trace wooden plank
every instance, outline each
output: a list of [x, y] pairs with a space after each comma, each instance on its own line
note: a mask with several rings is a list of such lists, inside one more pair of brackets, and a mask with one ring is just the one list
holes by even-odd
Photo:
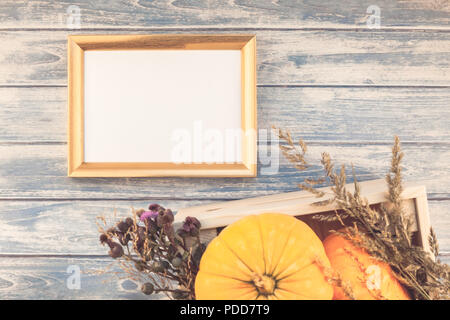
[[[56, 299], [60, 300], [71, 299], [99, 299], [103, 300], [116, 299], [168, 299], [161, 295], [146, 296], [140, 292], [138, 283], [127, 280], [119, 280], [110, 274], [100, 275], [91, 274], [92, 271], [99, 271], [103, 270], [111, 264], [111, 259], [85, 259], [63, 258], [36, 258], [0, 258], [0, 300], [17, 299], [44, 299], [51, 300]], [[68, 289], [67, 284], [68, 278], [72, 275], [66, 271], [69, 266], [77, 266], [81, 269], [80, 290]], [[444, 262], [449, 263], [450, 259], [448, 255], [442, 255], [439, 259]]]
[[28, 1], [5, 0], [0, 8], [1, 28], [66, 28], [70, 10], [69, 5], [74, 5], [80, 8], [80, 28], [118, 28], [129, 27], [133, 28], [210, 27], [233, 27], [237, 26], [255, 28], [352, 28], [356, 27], [367, 28], [366, 22], [369, 18], [368, 7], [375, 4], [380, 8], [381, 26], [385, 28], [394, 27], [414, 27], [427, 28], [434, 27], [447, 28], [449, 23], [449, 2], [420, 0], [404, 1], [379, 0], [375, 3], [368, 0], [354, 0], [346, 1], [345, 5], [329, 0], [323, 0], [311, 2], [306, 0], [294, 1], [285, 0], [273, 2], [252, 0], [242, 1], [227, 1], [213, 0], [200, 2], [196, 1], [99, 1], [82, 0], [53, 2], [52, 0]]
[[[99, 244], [96, 217], [103, 216], [112, 223], [121, 217], [129, 216], [132, 208], [147, 208], [150, 202], [157, 202], [175, 211], [182, 208], [204, 204], [213, 203], [213, 200], [190, 200], [180, 201], [155, 199], [150, 201], [117, 201], [113, 200], [93, 201], [8, 201], [0, 202], [0, 251], [2, 255], [16, 254], [33, 255], [106, 255], [108, 250]], [[429, 203], [431, 223], [436, 232], [442, 253], [450, 253], [450, 200], [442, 201], [431, 201]]]
[[[257, 41], [258, 85], [362, 85], [366, 86], [377, 85], [404, 85], [450, 86], [450, 33], [444, 32], [380, 32], [322, 31], [272, 31], [256, 31]], [[68, 34], [92, 33], [94, 32], [42, 31], [38, 32], [26, 31], [4, 32], [0, 33], [0, 41], [9, 45], [0, 47], [0, 64], [2, 68], [0, 75], [0, 85], [63, 85], [67, 84], [66, 63], [66, 41]], [[233, 30], [233, 33], [249, 33], [249, 30]], [[221, 30], [214, 33], [231, 33]], [[95, 33], [109, 33], [106, 31], [96, 31]], [[149, 33], [148, 30], [133, 33]]]
[[[259, 88], [259, 116], [260, 121], [259, 128], [269, 128], [273, 125], [290, 130], [293, 136], [301, 137], [307, 141], [364, 141], [369, 143], [378, 142], [392, 143], [393, 136], [398, 135], [403, 142], [450, 142], [450, 90], [446, 89], [378, 88]], [[265, 138], [260, 136], [260, 141]]]
[[[320, 142], [335, 141], [379, 143], [391, 143], [394, 135], [398, 134], [403, 142], [447, 143], [450, 139], [450, 91], [446, 88], [433, 89], [399, 88], [395, 89], [387, 88], [298, 88], [260, 87], [258, 91], [258, 128], [267, 130], [260, 132], [259, 141], [269, 140], [271, 125], [277, 125], [290, 130], [294, 136], [301, 137], [308, 141]], [[46, 87], [44, 88], [0, 88], [0, 143], [27, 142], [49, 142], [64, 143], [67, 139], [66, 127], [67, 119], [67, 88]]]
[[[317, 177], [323, 173], [317, 165], [304, 172], [299, 172], [286, 162], [284, 157], [276, 156], [277, 147], [273, 146], [274, 156], [264, 157], [262, 152], [259, 158], [263, 164], [259, 166], [257, 178], [193, 178], [189, 179], [175, 178], [111, 178], [66, 178], [66, 145], [0, 145], [0, 199], [15, 199], [38, 198], [62, 199], [66, 198], [77, 199], [128, 199], [132, 198], [181, 199], [199, 198], [204, 199], [232, 199], [271, 194], [296, 190], [296, 183], [307, 177]], [[403, 173], [406, 180], [418, 182], [425, 185], [430, 197], [449, 197], [450, 183], [448, 176], [450, 165], [450, 148], [446, 145], [404, 145], [405, 156]], [[318, 164], [322, 151], [328, 151], [338, 163], [354, 164], [356, 173], [360, 180], [382, 178], [388, 172], [391, 154], [389, 145], [368, 145], [355, 143], [339, 145], [312, 145], [309, 149], [310, 163]], [[261, 152], [267, 149], [260, 145]], [[348, 173], [351, 174], [351, 168], [347, 167]]]
[[[138, 209], [142, 208], [146, 209], [153, 201], [9, 201], [0, 203], [0, 250], [0, 254], [61, 254], [84, 255], [90, 254], [101, 255], [107, 255], [108, 248], [100, 245], [98, 227], [96, 223], [99, 216], [104, 216], [112, 225], [122, 217], [132, 216], [132, 208]], [[175, 210], [189, 206], [209, 203], [209, 200], [199, 201], [173, 201], [163, 200], [157, 202], [166, 207]]]
[[436, 233], [438, 240], [440, 248], [441, 253], [445, 253], [449, 255], [446, 262], [450, 264], [450, 200], [444, 201], [429, 201], [428, 203], [430, 215], [430, 219], [431, 225]]
[[[94, 272], [102, 271], [111, 266], [112, 258], [43, 258], [29, 257], [25, 258], [9, 257], [10, 258], [0, 257], [0, 300], [13, 299], [115, 299], [150, 299], [140, 292], [140, 283], [120, 278], [113, 273], [121, 270], [116, 267], [111, 268], [111, 273], [100, 275]], [[80, 271], [80, 289], [70, 289], [66, 283], [74, 283], [68, 278], [75, 275], [74, 270]], [[154, 298], [164, 298], [164, 295], [159, 294], [150, 297]]]
[[[328, 150], [342, 160], [352, 157], [357, 172], [364, 179], [379, 177], [387, 171], [389, 154], [388, 146], [366, 144], [387, 143], [395, 132], [412, 145], [405, 145], [406, 177], [411, 180], [424, 179], [431, 197], [448, 199], [449, 149], [449, 33], [450, 12], [446, 1], [383, 1], [376, 3], [381, 9], [381, 27], [390, 31], [375, 32], [366, 28], [366, 9], [373, 2], [352, 0], [344, 5], [334, 1], [282, 1], [263, 3], [251, 0], [236, 2], [210, 1], [206, 4], [186, 1], [133, 2], [76, 0], [55, 3], [49, 0], [20, 2], [5, 0], [0, 8], [0, 29], [18, 31], [0, 33], [0, 40], [7, 45], [0, 47], [0, 86], [66, 85], [66, 35], [75, 31], [46, 31], [41, 28], [67, 29], [67, 7], [73, 3], [81, 8], [81, 27], [97, 33], [116, 31], [142, 33], [175, 31], [188, 32], [256, 32], [258, 36], [260, 101], [261, 128], [274, 124], [293, 129], [294, 133], [323, 145], [310, 147], [315, 159], [322, 150]], [[95, 216], [116, 207], [119, 213], [125, 213], [131, 205], [144, 207], [150, 200], [137, 202], [137, 198], [162, 198], [163, 204], [177, 208], [206, 203], [213, 198], [231, 199], [293, 190], [302, 177], [319, 175], [316, 166], [302, 175], [284, 164], [278, 174], [254, 179], [66, 179], [65, 112], [65, 88], [2, 88], [0, 92], [0, 156], [0, 238], [0, 252], [31, 254], [103, 254], [104, 250], [98, 245]], [[132, 283], [116, 280], [105, 282], [111, 277], [82, 274], [81, 290], [69, 290], [66, 285], [68, 265], [78, 265], [83, 272], [104, 269], [112, 259], [94, 258], [67, 258], [0, 256], [0, 299], [146, 299]], [[429, 202], [431, 221], [436, 230], [443, 254], [440, 259], [450, 263], [450, 200]], [[333, 86], [446, 86], [440, 89], [376, 88], [263, 88], [268, 85]], [[164, 201], [170, 197], [210, 199], [205, 201]], [[398, 32], [403, 28], [428, 30], [426, 32]], [[103, 201], [72, 201], [71, 197], [83, 199], [96, 198]], [[23, 198], [23, 201], [10, 201], [5, 198]], [[131, 199], [123, 201], [109, 200], [114, 198]], [[364, 32], [348, 32], [357, 28]], [[335, 142], [345, 142], [333, 147]]]
[[450, 253], [446, 253], [445, 255], [442, 255], [438, 257], [439, 260], [444, 263], [449, 264], [450, 264]]

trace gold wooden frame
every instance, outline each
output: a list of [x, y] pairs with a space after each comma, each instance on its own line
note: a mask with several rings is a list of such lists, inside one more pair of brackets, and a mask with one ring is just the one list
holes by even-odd
[[[68, 37], [68, 176], [73, 177], [144, 177], [167, 176], [211, 177], [254, 177], [257, 173], [257, 154], [256, 85], [256, 39], [254, 35], [210, 35], [188, 34], [175, 34], [171, 35], [73, 35]], [[230, 164], [177, 164], [168, 162], [160, 163], [126, 162], [101, 162], [85, 163], [84, 158], [84, 51], [89, 50], [159, 50], [241, 50], [241, 80], [242, 86], [241, 97], [243, 139], [242, 144], [242, 163]]]

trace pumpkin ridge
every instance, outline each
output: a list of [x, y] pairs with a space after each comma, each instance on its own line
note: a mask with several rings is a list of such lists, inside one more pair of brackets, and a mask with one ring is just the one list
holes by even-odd
[[276, 295], [278, 294], [276, 294], [278, 289], [280, 288], [276, 287], [275, 286], [274, 292], [270, 295], [276, 298], [276, 300], [280, 300], [280, 298]]
[[302, 271], [311, 266], [315, 266], [316, 267], [320, 270], [319, 266], [313, 261], [310, 262], [312, 263], [305, 265], [299, 269], [290, 273], [282, 278], [277, 279], [278, 281], [282, 281], [287, 279], [288, 278], [292, 277], [294, 275], [298, 272]]
[[333, 295], [333, 286], [324, 280], [324, 275], [315, 257], [323, 258], [328, 266], [322, 243], [315, 233], [307, 224], [289, 215], [273, 213], [263, 213], [263, 214], [247, 216], [231, 224], [222, 232], [208, 246], [201, 259], [201, 267], [195, 281], [196, 295], [198, 299], [253, 299], [264, 300], [287, 299], [301, 300], [308, 299], [331, 299]]
[[224, 241], [220, 238], [215, 238], [218, 239], [221, 243], [225, 244], [224, 245], [237, 259], [238, 260], [244, 265], [245, 265], [250, 272], [250, 274], [254, 272], [256, 272], [246, 264], [232, 248]]
[[[287, 278], [298, 272], [299, 272], [311, 265], [315, 263], [312, 259], [311, 262], [307, 264], [306, 264], [300, 268], [295, 270], [288, 274], [283, 277], [279, 278], [279, 274], [283, 271], [280, 271], [277, 275], [273, 275], [273, 277], [277, 279], [278, 281], [282, 281], [282, 280]], [[294, 264], [295, 262], [294, 260], [288, 267]]]
[[281, 250], [281, 253], [278, 258], [278, 261], [275, 261], [277, 262], [272, 265], [274, 266], [273, 270], [269, 270], [269, 274], [275, 279], [277, 279], [277, 277], [273, 274], [275, 270], [277, 265], [278, 265], [280, 260], [283, 255], [292, 232], [293, 232], [294, 228], [295, 228], [295, 224], [292, 224], [291, 229], [290, 229], [287, 237], [286, 238], [284, 245]]
[[[305, 264], [305, 265], [298, 269], [295, 269], [290, 273], [286, 275], [281, 278], [279, 277], [283, 270], [281, 270], [275, 275], [273, 276], [279, 280], [281, 280], [291, 276], [295, 273], [301, 271], [305, 268], [312, 264], [316, 264], [314, 260], [315, 259], [311, 259], [309, 263]], [[327, 257], [324, 249], [320, 250], [320, 248], [316, 248], [316, 249], [321, 251], [322, 256]], [[310, 243], [310, 245], [307, 249], [307, 253], [313, 253], [309, 250], [312, 248], [310, 247], [314, 245], [313, 243]], [[291, 264], [290, 264], [285, 268], [287, 269], [294, 264], [297, 259], [293, 259]], [[320, 256], [317, 252], [316, 254], [316, 257]], [[322, 243], [319, 238], [320, 244], [321, 246], [322, 244]], [[306, 253], [304, 252], [301, 254], [303, 255]]]
[[245, 281], [247, 280], [244, 280], [229, 276], [225, 276], [225, 275], [212, 272], [208, 271], [200, 270], [203, 274], [213, 275], [214, 276], [223, 278], [230, 279], [242, 282], [243, 283], [252, 284], [252, 282], [251, 280]]
[[265, 249], [265, 241], [264, 243], [262, 228], [260, 218], [261, 217], [260, 215], [255, 217], [257, 217], [258, 228], [259, 230], [259, 235], [260, 235], [262, 251], [264, 264], [264, 274], [268, 273], [267, 272], [267, 263]]

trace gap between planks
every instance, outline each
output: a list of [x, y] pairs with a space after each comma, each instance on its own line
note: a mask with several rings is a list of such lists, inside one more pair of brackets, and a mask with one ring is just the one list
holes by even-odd
[[[312, 141], [306, 141], [308, 145], [313, 146], [330, 146], [331, 143], [334, 146], [362, 146], [360, 145], [369, 146], [392, 146], [392, 141], [356, 141], [322, 140], [316, 140]], [[67, 141], [22, 141], [18, 140], [16, 141], [0, 141], [0, 145], [8, 146], [21, 145], [34, 145], [38, 146], [43, 145], [67, 145]], [[401, 144], [411, 146], [450, 146], [450, 142], [444, 141], [402, 141]], [[261, 140], [258, 144], [263, 144], [267, 142]]]
[[[50, 202], [91, 201], [110, 201], [108, 202], [117, 201], [128, 201], [132, 202], [137, 201], [201, 201], [207, 200], [216, 201], [229, 201], [242, 200], [242, 198], [220, 198], [208, 197], [207, 199], [195, 197], [189, 198], [179, 197], [181, 198], [171, 197], [147, 197], [125, 198], [30, 198], [10, 197], [0, 198], [0, 203], [8, 201], [11, 202], [15, 201], [30, 202]], [[444, 196], [445, 197], [440, 196], [440, 193], [427, 193], [428, 201], [449, 201], [450, 197]], [[299, 191], [299, 189], [295, 189], [285, 192]]]
[[196, 26], [174, 27], [141, 27], [115, 26], [113, 27], [94, 27], [76, 28], [54, 27], [47, 28], [33, 27], [8, 27], [0, 28], [0, 32], [46, 32], [51, 31], [84, 32], [120, 31], [139, 32], [150, 32], [154, 31], [161, 32], [171, 32], [176, 31], [181, 32], [185, 31], [187, 32], [200, 31], [204, 32], [233, 31], [294, 31], [315, 32], [319, 31], [330, 32], [406, 32], [431, 32], [450, 33], [450, 28], [446, 27], [382, 27], [373, 29], [365, 27], [281, 27], [248, 27], [244, 26], [230, 27], [208, 27]]
[[[0, 254], [0, 259], [23, 258], [46, 258], [69, 259], [92, 259], [109, 260], [113, 261], [109, 255], [100, 255], [80, 254]], [[437, 256], [440, 258], [445, 258], [450, 257], [450, 252], [443, 251]]]
[[[369, 88], [392, 89], [445, 89], [450, 88], [450, 85], [397, 85], [393, 84], [389, 85], [365, 84], [341, 84], [337, 85], [331, 84], [257, 84], [257, 88]], [[22, 84], [0, 84], [0, 88], [65, 88], [68, 86], [65, 84]]]

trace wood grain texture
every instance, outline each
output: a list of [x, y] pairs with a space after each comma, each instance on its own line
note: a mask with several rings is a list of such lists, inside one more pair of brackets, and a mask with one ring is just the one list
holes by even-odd
[[[188, 28], [211, 27], [290, 28], [367, 28], [366, 22], [368, 18], [367, 8], [375, 2], [368, 0], [354, 0], [346, 1], [345, 5], [331, 0], [310, 1], [304, 0], [293, 1], [289, 0], [271, 1], [246, 0], [242, 1], [222, 1], [218, 0], [198, 1], [181, 0], [173, 1], [162, 0], [158, 1], [141, 0], [133, 1], [107, 0], [93, 1], [89, 0], [61, 1], [56, 2], [48, 0], [20, 2], [12, 0], [2, 1], [0, 12], [0, 28], [66, 28], [69, 16], [67, 12], [69, 5], [79, 6], [81, 28], [121, 28], [125, 27], [138, 28], [157, 28], [184, 27]], [[381, 28], [397, 27], [447, 28], [450, 20], [449, 16], [450, 6], [447, 0], [412, 0], [406, 1], [378, 0], [375, 4], [381, 8]]]
[[[365, 32], [335, 31], [256, 31], [257, 43], [257, 57], [258, 85], [361, 85], [368, 86], [404, 85], [450, 86], [450, 33], [436, 32], [381, 32], [377, 31]], [[8, 32], [2, 31], [0, 35], [0, 41], [9, 45], [0, 47], [0, 64], [2, 68], [0, 75], [0, 85], [63, 85], [67, 84], [66, 63], [66, 41], [69, 34], [84, 33], [80, 31], [75, 32], [59, 31], [22, 31]], [[245, 30], [234, 30], [233, 33], [249, 33]], [[98, 31], [94, 33], [119, 33], [113, 32]], [[133, 33], [150, 33], [141, 31]], [[224, 30], [219, 33], [229, 33]], [[83, 32], [89, 34], [94, 32]]]
[[[0, 199], [57, 198], [87, 199], [91, 198], [110, 199], [150, 198], [161, 199], [173, 198], [180, 199], [200, 198], [217, 199], [234, 199], [296, 190], [296, 182], [306, 177], [317, 177], [321, 172], [319, 167], [315, 165], [308, 170], [300, 173], [285, 161], [284, 157], [276, 156], [264, 158], [264, 163], [260, 164], [257, 178], [202, 178], [194, 179], [172, 178], [126, 178], [122, 179], [96, 178], [85, 178], [79, 179], [66, 177], [66, 145], [42, 145], [0, 145]], [[445, 145], [405, 145], [403, 149], [406, 154], [403, 174], [406, 179], [420, 182], [427, 186], [429, 197], [436, 198], [449, 197], [450, 183], [448, 176], [450, 168], [450, 148]], [[329, 152], [337, 163], [354, 164], [356, 173], [360, 180], [382, 178], [388, 172], [391, 154], [389, 145], [369, 145], [354, 143], [355, 144], [329, 145], [310, 145], [309, 151], [311, 163], [317, 164], [323, 151]], [[263, 146], [259, 145], [260, 152], [267, 149]], [[275, 170], [279, 159], [279, 171]], [[348, 165], [347, 171], [351, 175], [351, 169]], [[274, 153], [279, 149], [274, 146]]]
[[[140, 283], [119, 278], [122, 276], [111, 274], [120, 270], [112, 264], [112, 259], [108, 258], [40, 258], [0, 257], [0, 300], [13, 299], [116, 299], [148, 299], [149, 297], [141, 293], [139, 289]], [[69, 266], [79, 267], [80, 273], [80, 289], [68, 289], [67, 282], [73, 271], [68, 272]], [[95, 273], [111, 267], [111, 273], [101, 275]], [[160, 294], [151, 298], [165, 298]]]
[[450, 253], [445, 253], [447, 254], [444, 254], [438, 257], [439, 261], [441, 261], [443, 263], [450, 264]]
[[[27, 202], [15, 201], [9, 201], [0, 203], [0, 249], [1, 254], [46, 254], [97, 255], [106, 255], [109, 249], [100, 245], [97, 217], [103, 216], [112, 224], [122, 217], [132, 215], [132, 208], [138, 209], [142, 208], [146, 209], [152, 201], [31, 201]], [[209, 203], [209, 200], [197, 201], [182, 201], [166, 200], [157, 203], [174, 210], [189, 206]]]
[[440, 251], [450, 255], [450, 201], [429, 201], [428, 203], [430, 215], [430, 221], [432, 226], [436, 233], [440, 247]]
[[[258, 92], [258, 128], [267, 130], [260, 132], [259, 141], [270, 140], [269, 130], [273, 124], [290, 130], [294, 136], [303, 137], [306, 141], [323, 142], [358, 142], [391, 144], [394, 135], [398, 135], [404, 143], [448, 143], [450, 139], [450, 90], [443, 88], [435, 89], [395, 88], [299, 88], [259, 87]], [[67, 139], [66, 127], [67, 89], [49, 87], [33, 88], [0, 88], [0, 143], [65, 143]]]
[[[68, 34], [100, 33], [256, 33], [258, 44], [258, 127], [267, 129], [273, 124], [292, 130], [294, 135], [310, 141], [311, 157], [317, 160], [321, 151], [328, 151], [340, 161], [351, 159], [360, 178], [364, 180], [382, 177], [388, 169], [389, 149], [393, 135], [397, 133], [405, 143], [405, 175], [408, 180], [423, 180], [428, 188], [430, 217], [441, 246], [441, 260], [450, 264], [450, 169], [450, 104], [450, 4], [448, 0], [362, 0], [349, 0], [344, 3], [328, 0], [269, 1], [249, 0], [238, 1], [142, 0], [129, 1], [113, 0], [29, 1], [3, 0], [0, 9], [0, 134], [0, 299], [145, 299], [133, 283], [113, 279], [108, 276], [82, 275], [81, 290], [67, 290], [68, 265], [79, 265], [82, 271], [100, 270], [109, 265], [112, 259], [101, 256], [107, 251], [98, 244], [95, 217], [116, 208], [119, 215], [126, 214], [131, 206], [144, 207], [150, 202], [160, 202], [172, 208], [203, 204], [216, 200], [235, 199], [296, 190], [295, 184], [305, 177], [317, 177], [320, 172], [316, 166], [301, 174], [281, 160], [281, 171], [274, 175], [262, 175], [266, 162], [260, 164], [259, 178], [253, 179], [66, 179], [66, 39]], [[381, 10], [381, 29], [367, 29], [367, 8], [375, 3]], [[67, 24], [69, 4], [81, 8], [80, 31]], [[259, 154], [264, 154], [267, 137], [261, 134]]]
[[[121, 280], [109, 275], [96, 275], [91, 272], [100, 271], [111, 265], [111, 259], [107, 258], [96, 258], [92, 259], [80, 258], [0, 258], [0, 300], [15, 299], [99, 299], [103, 300], [118, 299], [133, 299], [138, 300], [150, 298], [139, 291], [139, 287], [140, 283], [126, 280]], [[69, 266], [79, 266], [81, 273], [80, 290], [71, 290], [67, 288], [67, 280], [71, 274], [66, 272]], [[443, 262], [450, 263], [450, 255], [443, 255], [438, 258]], [[164, 295], [153, 295], [149, 297], [152, 298], [167, 299]]]
[[[120, 218], [131, 214], [131, 208], [147, 208], [150, 203], [156, 202], [175, 211], [185, 207], [209, 204], [215, 202], [211, 200], [186, 200], [182, 201], [153, 199], [148, 201], [91, 201], [14, 201], [0, 202], [0, 254], [0, 261], [2, 256], [11, 254], [30, 255], [107, 255], [108, 249], [100, 245], [98, 238], [99, 235], [95, 217], [104, 216], [112, 224]], [[450, 253], [450, 200], [444, 201], [429, 201], [429, 205], [431, 221], [436, 232], [442, 253]]]

